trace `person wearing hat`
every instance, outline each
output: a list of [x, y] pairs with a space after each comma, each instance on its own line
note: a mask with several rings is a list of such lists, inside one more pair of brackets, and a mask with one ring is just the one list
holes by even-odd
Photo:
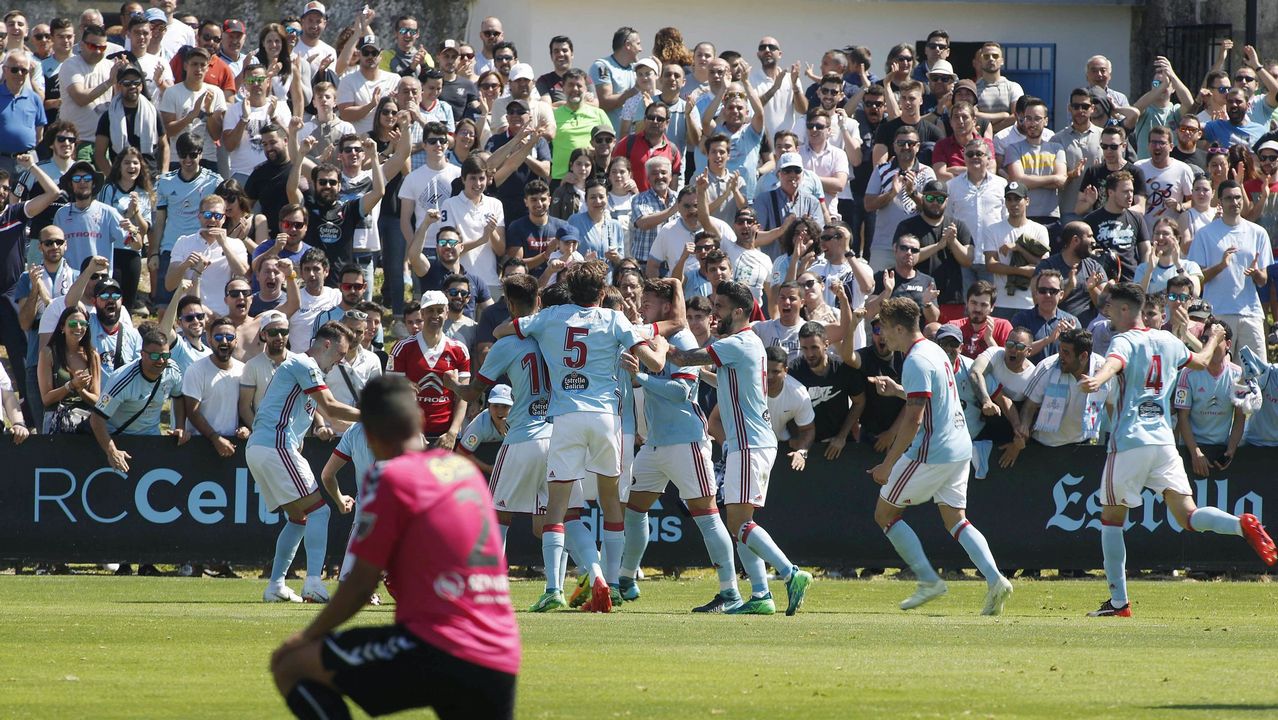
[[337, 108], [340, 118], [353, 124], [358, 134], [367, 134], [373, 129], [374, 111], [382, 97], [387, 97], [396, 91], [400, 76], [379, 67], [381, 53], [376, 38], [369, 29], [367, 16], [361, 15], [357, 30], [343, 50], [343, 57], [349, 57], [349, 50], [352, 42], [359, 53], [359, 62], [354, 71], [347, 72], [341, 79], [338, 86]]
[[197, 45], [195, 30], [190, 26], [173, 18], [178, 3], [174, 0], [151, 0], [151, 6], [147, 11], [146, 17], [152, 22], [161, 22], [168, 27], [163, 36], [159, 53], [167, 60], [178, 54], [183, 47]]
[[417, 389], [417, 400], [422, 412], [422, 432], [429, 437], [438, 437], [437, 446], [447, 449], [453, 448], [460, 434], [468, 403], [438, 379], [445, 374], [455, 370], [458, 382], [468, 382], [471, 372], [469, 354], [464, 344], [448, 337], [443, 331], [448, 307], [447, 295], [437, 290], [429, 290], [422, 294], [421, 304], [424, 323], [421, 331], [416, 335], [400, 341], [390, 350], [387, 372], [404, 374]]
[[1030, 286], [1037, 266], [1046, 256], [1050, 247], [1049, 234], [1045, 226], [1028, 217], [1030, 190], [1020, 182], [1008, 182], [1004, 192], [1004, 201], [1007, 218], [989, 227], [980, 243], [987, 270], [994, 276], [994, 284], [997, 290], [993, 313], [997, 318], [1009, 319], [1020, 311], [1034, 307], [1034, 296]]
[[488, 121], [493, 135], [507, 128], [509, 103], [518, 101], [523, 107], [526, 115], [526, 125], [530, 125], [544, 134], [545, 139], [553, 141], [555, 134], [555, 122], [552, 108], [549, 103], [536, 102], [541, 99], [534, 86], [534, 73], [531, 65], [520, 62], [512, 66], [508, 78], [508, 92], [497, 99], [493, 104]]
[[304, 57], [312, 58], [316, 68], [324, 63], [325, 58], [329, 58], [330, 64], [336, 61], [338, 51], [322, 39], [327, 23], [326, 6], [319, 0], [311, 0], [304, 5], [300, 19], [303, 32], [298, 42], [297, 52]]
[[257, 319], [258, 331], [253, 338], [254, 344], [262, 347], [262, 351], [245, 361], [244, 370], [240, 378], [238, 410], [241, 422], [250, 427], [276, 369], [291, 353], [289, 349], [289, 317], [276, 309], [262, 314]]
[[[977, 239], [964, 221], [951, 215], [955, 205], [948, 202], [950, 193], [946, 184], [937, 179], [924, 184], [920, 193], [919, 214], [902, 221], [895, 230], [897, 239], [908, 234], [918, 239], [921, 251], [916, 260], [918, 269], [935, 280], [941, 323], [962, 317], [964, 310], [964, 270], [971, 266], [973, 258], [979, 251], [975, 246]], [[899, 255], [895, 259], [898, 264], [907, 259]], [[901, 279], [898, 267], [897, 282]]]
[[[101, 360], [105, 378], [129, 363], [138, 359], [143, 343], [140, 335], [131, 323], [123, 320], [125, 314], [122, 303], [122, 289], [120, 283], [113, 278], [108, 277], [98, 281], [94, 287], [93, 296], [94, 312], [89, 314], [91, 341]], [[164, 349], [168, 350], [167, 340]]]
[[246, 30], [245, 24], [240, 19], [227, 19], [222, 24], [221, 38], [215, 55], [230, 69], [234, 76], [238, 77], [242, 70], [246, 55], [242, 52], [244, 47]]
[[[822, 223], [825, 216], [819, 199], [801, 190], [804, 168], [801, 156], [796, 152], [785, 152], [777, 159], [777, 187], [755, 199], [753, 204], [757, 214], [759, 232], [755, 242], [761, 246], [767, 246], [777, 241], [797, 218], [807, 217]], [[769, 254], [776, 249], [771, 247]]]
[[409, 15], [402, 15], [395, 18], [395, 46], [382, 51], [379, 61], [379, 68], [401, 76], [417, 76], [426, 70], [435, 68], [434, 60], [424, 47], [417, 44], [420, 38], [419, 24], [416, 18]]
[[127, 148], [137, 148], [147, 162], [151, 174], [168, 168], [169, 148], [163, 122], [154, 104], [142, 92], [145, 80], [141, 70], [131, 65], [122, 69], [118, 74], [118, 83], [121, 90], [111, 102], [97, 123], [94, 154], [97, 167], [103, 174], [109, 173], [115, 158]]
[[610, 161], [617, 138], [615, 131], [611, 126], [598, 125], [591, 130], [590, 141], [591, 159], [597, 174], [604, 174]]
[[90, 256], [97, 255], [111, 258], [113, 244], [130, 242], [139, 246], [143, 238], [126, 238], [137, 229], [113, 207], [96, 199], [102, 184], [102, 175], [96, 173], [91, 163], [81, 160], [73, 164], [60, 180], [60, 187], [72, 202], [63, 206], [55, 213], [53, 222], [64, 230], [69, 241], [65, 256], [72, 265], [76, 266]]
[[611, 132], [613, 127], [606, 112], [598, 106], [586, 104], [587, 78], [585, 71], [574, 68], [564, 74], [563, 85], [566, 101], [554, 110], [556, 134], [552, 149], [551, 180], [560, 182], [569, 169], [569, 161], [573, 151], [579, 148], [591, 148], [599, 127]]
[[620, 120], [617, 127], [621, 136], [625, 136], [629, 134], [636, 123], [642, 120], [645, 109], [657, 94], [657, 79], [660, 73], [660, 63], [656, 58], [646, 57], [635, 61], [634, 68], [636, 78], [635, 87], [639, 92], [627, 99], [622, 106], [619, 114]]
[[[511, 462], [514, 458], [506, 458], [507, 447], [504, 442], [510, 430], [511, 415], [514, 402], [511, 386], [503, 384], [493, 385], [488, 395], [488, 408], [482, 411], [466, 426], [454, 451], [467, 457], [483, 472], [494, 480], [499, 479], [493, 474], [498, 465], [490, 465], [475, 455], [480, 445], [488, 443], [502, 443], [502, 448], [497, 455], [502, 467], [509, 462], [508, 475], [513, 475], [512, 469], [522, 475], [527, 473], [527, 468], [519, 467], [523, 463]], [[509, 509], [504, 497], [497, 510], [501, 531], [505, 535], [515, 512]], [[540, 508], [540, 504], [535, 497], [526, 514], [531, 514]], [[545, 441], [541, 446], [548, 450], [549, 428], [546, 424]], [[541, 465], [544, 477], [544, 449]], [[533, 462], [531, 466], [536, 467], [539, 463]], [[494, 497], [495, 506], [500, 502]], [[532, 459], [530, 454], [526, 459]]]
[[[944, 115], [952, 99], [952, 93], [958, 80], [958, 76], [954, 71], [952, 66], [947, 60], [941, 59], [930, 67], [923, 81], [928, 86], [921, 105], [921, 112], [926, 115], [942, 110], [939, 114]], [[946, 107], [937, 108], [942, 105]]]
[[461, 68], [460, 55], [460, 45], [456, 40], [449, 38], [441, 41], [436, 54], [438, 69], [444, 78], [440, 98], [452, 108], [453, 116], [457, 118], [463, 117], [467, 110], [469, 101], [479, 96], [478, 89], [473, 80], [458, 73]]

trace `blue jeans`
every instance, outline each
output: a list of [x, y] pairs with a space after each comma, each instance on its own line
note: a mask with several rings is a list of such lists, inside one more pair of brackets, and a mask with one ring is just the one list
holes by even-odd
[[171, 261], [171, 251], [161, 251], [159, 258], [159, 263], [157, 273], [157, 280], [156, 287], [152, 289], [152, 302], [158, 306], [163, 306], [168, 304], [172, 299], [173, 295], [172, 291], [167, 290], [165, 283], [165, 277]]
[[382, 248], [382, 265], [384, 274], [382, 290], [382, 302], [396, 317], [402, 313], [405, 303], [404, 265], [406, 250], [406, 244], [401, 232], [398, 213], [382, 212], [378, 220], [378, 232]]
[[850, 243], [850, 249], [857, 252], [859, 256], [868, 259], [868, 250], [874, 234], [876, 214], [865, 210], [863, 195], [850, 200], [844, 199], [838, 201], [838, 208], [843, 221], [850, 227], [852, 239]]

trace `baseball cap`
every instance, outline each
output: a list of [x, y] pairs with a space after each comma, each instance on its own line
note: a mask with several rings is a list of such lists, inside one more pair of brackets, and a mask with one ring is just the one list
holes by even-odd
[[1278, 141], [1270, 140], [1263, 143], [1256, 149], [1257, 153], [1263, 150], [1269, 149], [1278, 151]]
[[521, 62], [514, 65], [509, 72], [508, 78], [511, 82], [522, 79], [531, 80], [535, 78], [533, 70], [530, 64]]
[[928, 75], [948, 75], [952, 77], [957, 77], [951, 64], [942, 58], [935, 63], [928, 67]]
[[962, 89], [966, 89], [970, 91], [974, 97], [979, 98], [979, 93], [975, 82], [969, 79], [961, 79], [956, 84], [953, 92], [956, 93]]
[[596, 125], [591, 132], [591, 140], [593, 141], [598, 135], [605, 134], [610, 136], [616, 139], [616, 134], [612, 128], [604, 125]]
[[506, 110], [507, 113], [513, 113], [522, 114], [528, 112], [529, 109], [526, 103], [517, 99], [512, 99], [507, 103]]
[[142, 72], [136, 65], [128, 64], [121, 68], [117, 76], [117, 79], [122, 79], [127, 75], [134, 75], [139, 78], [143, 78]]
[[145, 19], [149, 22], [161, 22], [167, 25], [169, 21], [163, 10], [156, 8], [149, 8], [144, 12]]
[[1188, 314], [1190, 318], [1198, 320], [1205, 320], [1212, 316], [1213, 310], [1211, 303], [1202, 298], [1191, 301], [1188, 310]]
[[938, 194], [948, 196], [948, 189], [946, 185], [940, 181], [933, 179], [924, 184], [920, 192], [922, 194]]
[[457, 41], [453, 39], [443, 39], [439, 44], [439, 50], [441, 51], [449, 49], [456, 50], [459, 46]]
[[442, 291], [434, 290], [429, 290], [423, 293], [420, 303], [423, 309], [437, 305], [448, 307], [448, 299]]
[[660, 74], [661, 70], [659, 61], [652, 57], [646, 57], [638, 60], [635, 64], [635, 70], [640, 66], [647, 67], [657, 74]]
[[281, 324], [287, 326], [289, 321], [286, 315], [279, 311], [272, 310], [262, 314], [260, 324], [260, 328], [264, 329], [273, 325]]
[[963, 341], [961, 330], [956, 326], [952, 324], [943, 324], [936, 332], [933, 341], [939, 344], [943, 339], [951, 339], [961, 344]]
[[780, 156], [778, 164], [778, 170], [781, 170], [792, 167], [803, 168], [803, 164], [801, 158], [798, 153], [790, 152], [786, 152]]
[[228, 19], [223, 24], [223, 28], [224, 32], [228, 32], [244, 34], [246, 31], [245, 25], [241, 20], [235, 19]]
[[326, 17], [326, 6], [318, 0], [312, 0], [305, 4], [302, 16], [304, 16], [312, 12], [317, 12]]
[[1014, 196], [1022, 198], [1028, 197], [1028, 193], [1026, 187], [1021, 183], [1013, 181], [1008, 183], [1004, 192], [1004, 196]]
[[378, 47], [377, 40], [375, 35], [370, 34], [368, 35], [362, 36], [357, 46], [357, 49], [362, 49], [368, 46]]
[[94, 289], [94, 297], [97, 297], [108, 291], [118, 293], [122, 293], [122, 288], [119, 282], [113, 278], [109, 277], [97, 282]]
[[493, 386], [489, 393], [488, 402], [491, 405], [502, 405], [513, 406], [513, 398], [512, 389], [509, 385], [501, 384]]

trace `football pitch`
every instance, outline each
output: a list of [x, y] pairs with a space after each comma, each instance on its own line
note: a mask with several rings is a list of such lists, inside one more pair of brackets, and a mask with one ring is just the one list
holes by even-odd
[[[641, 581], [642, 598], [609, 617], [565, 611], [541, 616], [522, 612], [540, 594], [540, 582], [511, 583], [525, 651], [517, 699], [520, 718], [922, 718], [945, 717], [1054, 718], [1254, 718], [1278, 716], [1278, 687], [1271, 678], [1278, 647], [1278, 589], [1270, 582], [1136, 581], [1130, 586], [1135, 618], [1085, 618], [1107, 595], [1101, 580], [1015, 581], [1016, 590], [1002, 618], [979, 618], [984, 582], [950, 582], [950, 594], [910, 614], [895, 608], [914, 586], [894, 579], [850, 580], [817, 579], [799, 616], [758, 617], [692, 616], [688, 609], [709, 599], [717, 587], [712, 576], [699, 574], [694, 579]], [[0, 718], [255, 718], [288, 716], [266, 670], [270, 650], [318, 612], [315, 606], [260, 603], [264, 581], [184, 578], [47, 577], [0, 575]], [[357, 624], [389, 623], [393, 604], [360, 612]], [[774, 582], [773, 592], [782, 602], [785, 588]]]

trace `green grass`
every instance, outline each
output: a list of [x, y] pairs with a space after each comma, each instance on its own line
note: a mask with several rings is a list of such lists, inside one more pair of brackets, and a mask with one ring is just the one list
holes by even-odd
[[[975, 581], [952, 582], [950, 594], [917, 612], [901, 613], [895, 606], [913, 587], [897, 580], [847, 581], [817, 579], [804, 609], [796, 618], [693, 616], [686, 611], [714, 594], [714, 580], [643, 581], [643, 598], [610, 617], [568, 612], [519, 616], [524, 652], [518, 707], [520, 718], [715, 718], [990, 717], [1253, 718], [1278, 716], [1278, 692], [1269, 676], [1278, 645], [1272, 584], [1265, 582], [1136, 582], [1131, 586], [1136, 618], [1085, 619], [1106, 594], [1100, 581], [1019, 581], [1005, 617], [977, 617], [985, 586]], [[264, 581], [166, 578], [0, 576], [0, 718], [255, 718], [287, 715], [265, 671], [270, 650], [317, 612], [314, 606], [263, 605], [259, 600]], [[515, 606], [525, 609], [541, 590], [538, 582], [514, 582]], [[393, 618], [391, 606], [361, 612], [359, 623], [387, 623]]]

